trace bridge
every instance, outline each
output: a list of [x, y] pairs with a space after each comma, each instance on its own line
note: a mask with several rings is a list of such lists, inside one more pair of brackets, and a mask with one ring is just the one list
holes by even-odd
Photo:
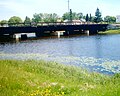
[[61, 34], [59, 33], [62, 32], [64, 33], [62, 34], [66, 36], [71, 35], [84, 33], [88, 32], [87, 33], [91, 35], [92, 34], [96, 34], [100, 31], [105, 31], [107, 28], [108, 24], [101, 24], [85, 23], [84, 24], [78, 23], [72, 23], [56, 22], [53, 23], [49, 22], [50, 23], [40, 22], [42, 23], [33, 24], [29, 23], [31, 24], [27, 24], [25, 25], [24, 23], [14, 24], [9, 24], [9, 26], [0, 27], [0, 36], [7, 35], [13, 36], [14, 34], [23, 33], [35, 33], [37, 38], [38, 37], [46, 36], [47, 35], [45, 34], [50, 35], [57, 32], [57, 34]]

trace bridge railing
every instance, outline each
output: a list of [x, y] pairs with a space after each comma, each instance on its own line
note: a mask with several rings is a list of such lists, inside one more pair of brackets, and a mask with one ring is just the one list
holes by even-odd
[[33, 27], [33, 26], [37, 27], [38, 26], [45, 26], [58, 25], [79, 25], [90, 24], [88, 25], [92, 24], [96, 24], [98, 23], [86, 22], [40, 22], [38, 23], [33, 22], [29, 23], [0, 23], [0, 27], [18, 27], [29, 26]]

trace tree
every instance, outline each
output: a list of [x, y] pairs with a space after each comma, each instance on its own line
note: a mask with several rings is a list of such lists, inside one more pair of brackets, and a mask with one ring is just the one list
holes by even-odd
[[64, 21], [65, 20], [69, 20], [69, 12], [65, 12], [67, 13], [64, 13], [62, 17]]
[[31, 22], [30, 18], [26, 16], [24, 22], [25, 25], [29, 26]]
[[9, 22], [6, 20], [2, 20], [0, 23], [2, 27], [5, 23], [6, 24]]
[[51, 14], [45, 13], [42, 15], [42, 21], [47, 22], [57, 22], [59, 16], [55, 13], [52, 14], [51, 12]]
[[91, 16], [91, 22], [94, 22], [95, 16]]
[[42, 14], [41, 13], [39, 14], [36, 13], [34, 14], [33, 15], [32, 21], [36, 23], [40, 22], [42, 19]]
[[49, 15], [49, 18], [48, 18], [50, 22], [57, 22], [58, 17], [59, 16], [55, 13], [51, 14], [47, 14]]
[[[8, 24], [11, 25], [15, 26], [13, 25], [19, 25], [19, 23], [22, 23], [22, 19], [21, 18], [17, 16], [15, 16], [11, 17], [8, 21]], [[13, 23], [13, 24], [12, 25], [12, 23]]]
[[72, 15], [73, 17], [72, 11], [70, 8], [70, 20], [72, 23], [73, 18]]
[[89, 17], [87, 13], [86, 15], [86, 19], [85, 19], [87, 23], [89, 21]]
[[20, 17], [15, 16], [11, 17], [8, 21], [8, 23], [22, 23], [22, 19]]
[[116, 18], [113, 16], [108, 16], [104, 17], [104, 22], [111, 23], [115, 23], [116, 22]]
[[89, 21], [91, 22], [92, 21], [92, 17], [90, 13]]
[[[82, 13], [70, 12], [73, 14], [71, 16], [72, 20], [79, 20], [83, 18], [83, 14]], [[70, 14], [71, 13], [68, 12], [64, 13], [62, 17], [64, 21], [65, 20], [70, 20]], [[72, 11], [72, 10], [71, 9], [71, 11]]]
[[37, 14], [35, 13], [33, 16], [32, 21], [36, 23], [43, 22], [56, 22], [59, 16], [55, 13], [51, 14], [53, 13], [47, 14], [49, 13], [43, 13], [45, 14], [41, 13]]
[[97, 7], [95, 14], [94, 22], [97, 23], [101, 22], [102, 20], [101, 15], [102, 17], [102, 15], [98, 8]]
[[77, 16], [79, 20], [83, 18], [83, 13], [77, 13]]

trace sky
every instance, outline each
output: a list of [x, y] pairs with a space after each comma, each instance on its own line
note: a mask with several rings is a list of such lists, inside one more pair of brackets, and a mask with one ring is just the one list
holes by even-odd
[[[18, 16], [22, 18], [24, 20], [26, 16], [30, 17], [31, 19], [33, 16], [33, 14], [38, 13], [56, 13], [60, 16], [61, 16], [66, 12], [68, 12], [68, 0], [4, 0], [0, 0], [0, 20], [9, 20], [10, 17], [14, 16]], [[78, 13], [82, 12], [84, 15], [89, 14], [91, 13], [93, 17], [94, 15], [95, 17], [95, 12], [98, 7], [101, 13], [102, 13], [102, 17], [108, 16], [106, 15], [113, 16], [120, 15], [120, 0], [69, 0], [70, 1], [69, 6], [70, 4], [70, 9], [72, 9], [72, 12], [76, 12]]]

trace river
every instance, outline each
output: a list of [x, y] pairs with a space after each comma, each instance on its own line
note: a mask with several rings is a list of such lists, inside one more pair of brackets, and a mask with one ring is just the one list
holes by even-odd
[[17, 42], [5, 42], [0, 43], [0, 59], [9, 59], [26, 60], [30, 59], [41, 60], [56, 61], [54, 62], [62, 63], [68, 65], [75, 65], [75, 66], [84, 68], [90, 71], [101, 72], [99, 73], [108, 74], [120, 73], [120, 35], [116, 34], [118, 35], [103, 35], [85, 36], [76, 36], [57, 38], [52, 38], [52, 37], [36, 39], [26, 40], [21, 41]]

